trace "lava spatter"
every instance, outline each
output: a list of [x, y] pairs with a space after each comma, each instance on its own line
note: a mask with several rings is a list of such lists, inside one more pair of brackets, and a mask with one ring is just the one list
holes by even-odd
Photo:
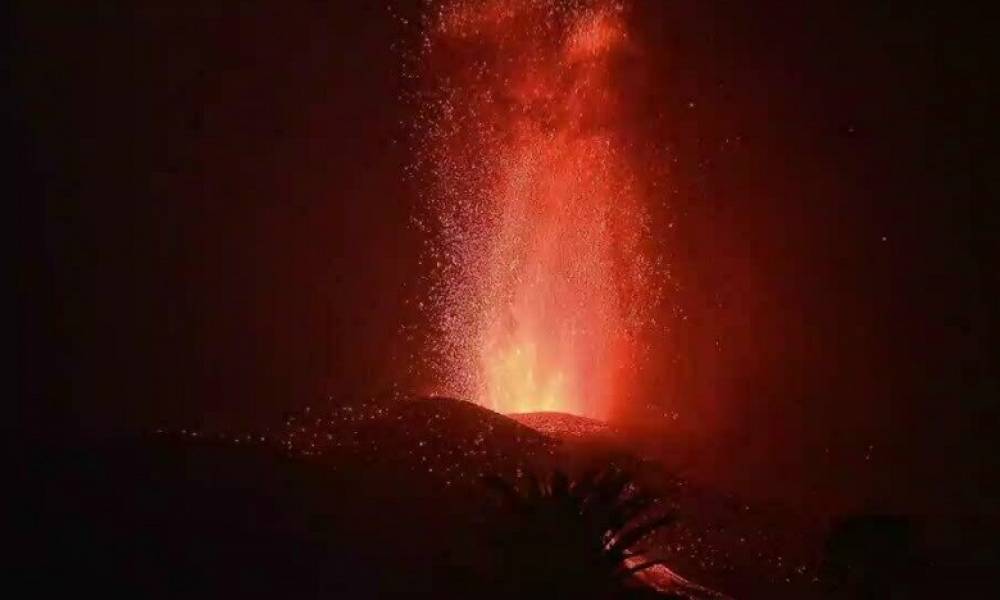
[[426, 89], [421, 101], [418, 160], [428, 174], [425, 206], [432, 239], [428, 254], [432, 281], [426, 305], [434, 330], [434, 353], [440, 392], [468, 398], [499, 412], [557, 411], [606, 419], [633, 386], [642, 354], [639, 339], [658, 297], [656, 264], [648, 251], [649, 221], [628, 134], [621, 117], [625, 97], [613, 78], [616, 61], [631, 49], [625, 7], [616, 1], [456, 0], [431, 4], [426, 17], [421, 67]]

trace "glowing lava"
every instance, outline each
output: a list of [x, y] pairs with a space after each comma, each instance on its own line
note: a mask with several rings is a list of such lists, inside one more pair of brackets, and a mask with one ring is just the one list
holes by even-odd
[[612, 1], [502, 0], [459, 0], [434, 4], [427, 18], [423, 63], [430, 89], [422, 101], [420, 158], [430, 175], [427, 218], [419, 220], [431, 230], [430, 260], [434, 270], [428, 310], [437, 327], [436, 354], [442, 392], [471, 399], [499, 412], [558, 411], [604, 419], [630, 391], [642, 353], [640, 338], [658, 294], [654, 264], [644, 249], [650, 225], [629, 153], [630, 141], [619, 114], [625, 96], [614, 84], [614, 65], [630, 48], [623, 6]]

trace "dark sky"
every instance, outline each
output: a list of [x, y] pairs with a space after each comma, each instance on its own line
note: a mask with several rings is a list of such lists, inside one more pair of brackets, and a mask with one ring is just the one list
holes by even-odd
[[[116, 2], [87, 7], [36, 1], [15, 4], [11, 43], [16, 183], [18, 384], [29, 431], [126, 429], [153, 426], [260, 427], [326, 396], [421, 384], [407, 373], [414, 347], [398, 335], [416, 286], [419, 240], [407, 222], [418, 197], [401, 173], [410, 160], [400, 45], [415, 34], [375, 2], [226, 3]], [[635, 89], [637, 123], [675, 156], [668, 210], [656, 213], [658, 241], [680, 283], [667, 308], [681, 307], [650, 366], [647, 399], [679, 414], [670, 434], [706, 450], [705, 464], [728, 465], [754, 479], [795, 480], [798, 491], [857, 486], [854, 503], [875, 502], [897, 488], [933, 496], [931, 504], [984, 505], [995, 498], [998, 369], [988, 354], [997, 339], [997, 268], [987, 259], [998, 234], [989, 77], [987, 16], [953, 3], [931, 8], [909, 3], [842, 2], [828, 8], [773, 1], [719, 4], [639, 1], [633, 16], [648, 79]], [[394, 2], [396, 14], [415, 16], [414, 3]]]

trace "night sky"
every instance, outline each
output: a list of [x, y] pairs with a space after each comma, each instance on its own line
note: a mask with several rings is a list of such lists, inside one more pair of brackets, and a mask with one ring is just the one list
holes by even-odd
[[[658, 245], [677, 282], [662, 311], [669, 330], [656, 345], [635, 415], [654, 407], [665, 417], [664, 434], [698, 450], [706, 476], [794, 502], [822, 497], [837, 505], [944, 511], [985, 511], [996, 497], [998, 369], [989, 352], [997, 340], [997, 269], [989, 257], [998, 235], [992, 113], [987, 15], [953, 3], [931, 8], [908, 3], [842, 2], [828, 8], [767, 0], [735, 6], [688, 2], [636, 2], [633, 32], [643, 47], [643, 75], [631, 79], [635, 126], [673, 156], [664, 207], [653, 207]], [[15, 203], [19, 432], [29, 438], [165, 427], [263, 428], [309, 403], [392, 388], [423, 390], [419, 344], [400, 335], [400, 326], [417, 318], [420, 236], [409, 224], [420, 190], [402, 175], [412, 160], [404, 49], [416, 40], [418, 3], [318, 2], [101, 3], [88, 7], [36, 1], [15, 3], [11, 44]]]

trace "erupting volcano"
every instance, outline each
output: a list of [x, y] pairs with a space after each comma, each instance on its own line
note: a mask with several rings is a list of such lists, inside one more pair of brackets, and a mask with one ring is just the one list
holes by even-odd
[[627, 12], [622, 3], [602, 0], [455, 0], [436, 4], [426, 17], [421, 67], [428, 86], [421, 100], [419, 163], [429, 175], [425, 211], [417, 221], [429, 232], [430, 294], [425, 307], [435, 328], [435, 364], [440, 392], [468, 398], [501, 413], [556, 411], [604, 419], [632, 392], [643, 354], [643, 337], [659, 294], [657, 261], [648, 247], [650, 224], [632, 140], [623, 120], [624, 92], [616, 81], [616, 64], [635, 53], [626, 25]]

